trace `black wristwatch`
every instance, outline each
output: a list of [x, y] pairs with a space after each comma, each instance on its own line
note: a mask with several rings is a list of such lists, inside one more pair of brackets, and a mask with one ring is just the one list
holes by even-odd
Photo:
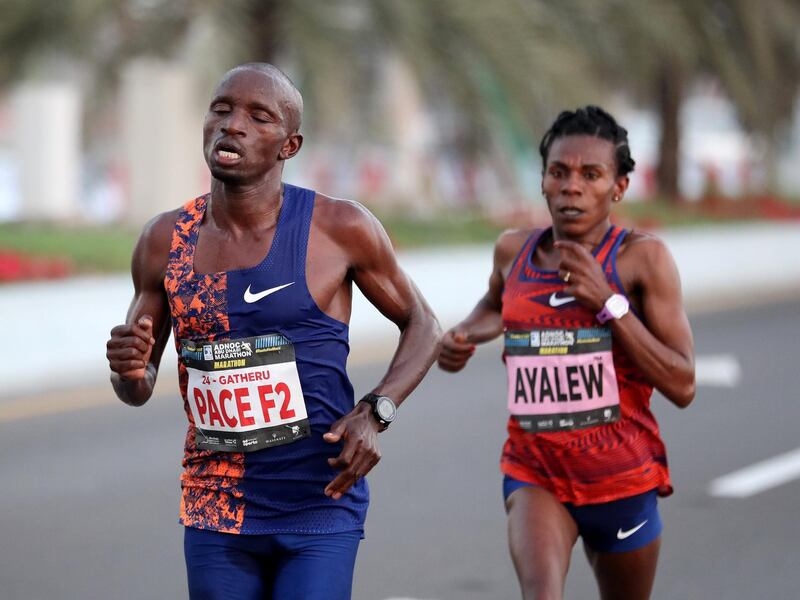
[[381, 431], [385, 430], [395, 419], [397, 410], [395, 404], [389, 397], [371, 393], [362, 397], [361, 402], [367, 402], [371, 407], [373, 416], [380, 426]]

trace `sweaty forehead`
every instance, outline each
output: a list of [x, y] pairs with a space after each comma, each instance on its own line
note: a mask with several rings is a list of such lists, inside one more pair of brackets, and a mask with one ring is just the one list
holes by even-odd
[[299, 92], [289, 80], [277, 69], [273, 72], [255, 67], [241, 66], [230, 71], [223, 77], [214, 94], [214, 98], [224, 97], [231, 100], [245, 104], [256, 104], [264, 106], [281, 115], [284, 122], [291, 131], [297, 131], [301, 123], [303, 107], [302, 97]]
[[260, 97], [264, 100], [279, 100], [282, 95], [281, 87], [273, 77], [266, 73], [253, 69], [238, 69], [229, 73], [221, 80], [214, 93], [215, 97], [232, 95], [237, 96]]
[[548, 163], [556, 162], [573, 166], [577, 166], [590, 164], [606, 166], [610, 168], [615, 165], [615, 146], [610, 140], [588, 135], [569, 135], [560, 137], [553, 141], [548, 153]]

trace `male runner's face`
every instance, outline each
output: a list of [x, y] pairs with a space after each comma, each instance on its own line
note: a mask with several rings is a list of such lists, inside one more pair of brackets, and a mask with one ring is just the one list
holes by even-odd
[[256, 70], [242, 70], [234, 73], [220, 83], [209, 106], [204, 125], [204, 156], [213, 176], [223, 182], [241, 185], [256, 182], [275, 167], [281, 160], [288, 158], [283, 151], [291, 132], [282, 88], [268, 75]]
[[572, 135], [556, 138], [550, 149], [542, 183], [542, 187], [555, 228], [560, 233], [573, 237], [585, 236], [596, 228], [604, 233], [608, 226], [608, 219], [613, 198], [622, 195], [627, 186], [627, 177], [617, 175], [614, 144], [608, 140], [588, 135]]

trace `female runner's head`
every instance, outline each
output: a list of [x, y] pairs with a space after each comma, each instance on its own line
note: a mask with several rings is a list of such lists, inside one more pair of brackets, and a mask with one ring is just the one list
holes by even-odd
[[543, 166], [542, 190], [552, 217], [556, 236], [591, 240], [604, 234], [610, 224], [609, 216], [612, 203], [620, 201], [629, 184], [628, 174], [634, 170], [635, 162], [630, 154], [626, 129], [619, 125], [612, 116], [599, 107], [590, 105], [576, 110], [562, 112], [542, 138], [539, 148]]

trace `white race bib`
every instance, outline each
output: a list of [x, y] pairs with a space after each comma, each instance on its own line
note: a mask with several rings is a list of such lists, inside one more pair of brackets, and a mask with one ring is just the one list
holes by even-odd
[[188, 371], [187, 399], [191, 409], [196, 431], [196, 443], [199, 448], [231, 452], [249, 452], [292, 442], [310, 435], [310, 428], [295, 359], [294, 346], [281, 334], [267, 334], [261, 336], [235, 340], [205, 341], [182, 340], [180, 356]]

